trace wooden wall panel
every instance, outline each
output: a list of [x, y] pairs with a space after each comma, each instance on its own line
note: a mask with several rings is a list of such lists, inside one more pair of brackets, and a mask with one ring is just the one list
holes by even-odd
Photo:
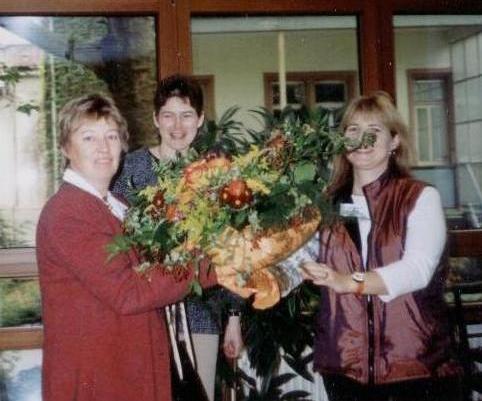
[[418, 14], [451, 14], [449, 13], [457, 14], [466, 13], [470, 14], [475, 13], [482, 13], [482, 0], [391, 0], [392, 7], [395, 12]]
[[341, 14], [357, 12], [361, 10], [363, 2], [360, 0], [316, 0], [247, 0], [241, 1], [219, 0], [191, 0], [191, 11], [196, 14], [238, 14], [242, 13], [259, 14], [299, 14], [324, 13]]
[[179, 32], [178, 41], [178, 52], [179, 72], [187, 74], [192, 73], [193, 66], [192, 63], [192, 52], [191, 29], [191, 7], [190, 0], [177, 0], [177, 23]]
[[448, 245], [449, 243], [449, 252], [450, 256], [455, 257], [482, 257], [482, 230], [454, 230], [449, 232]]
[[104, 13], [155, 13], [159, 8], [159, 3], [165, 0], [18, 0], [14, 1], [0, 1], [0, 14], [21, 14], [25, 15], [42, 14], [81, 14]]
[[5, 350], [34, 349], [42, 347], [43, 337], [43, 331], [42, 327], [36, 327], [34, 328], [0, 328], [0, 351]]
[[175, 2], [166, 0], [160, 2], [157, 18], [157, 46], [158, 74], [158, 79], [170, 75], [179, 71], [179, 62], [178, 55], [179, 51], [178, 38], [179, 34], [177, 20], [177, 7]]

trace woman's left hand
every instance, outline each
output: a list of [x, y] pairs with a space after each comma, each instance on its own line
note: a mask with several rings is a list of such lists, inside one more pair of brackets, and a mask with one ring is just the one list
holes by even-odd
[[337, 272], [325, 264], [323, 264], [312, 262], [304, 262], [302, 265], [302, 274], [304, 279], [312, 281], [315, 284], [321, 286], [326, 286], [338, 293], [347, 293], [354, 292], [355, 285], [350, 275], [345, 275]]

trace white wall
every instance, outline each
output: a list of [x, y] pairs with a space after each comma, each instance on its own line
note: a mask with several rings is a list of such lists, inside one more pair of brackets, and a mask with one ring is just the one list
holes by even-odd
[[396, 91], [397, 95], [397, 107], [408, 124], [409, 120], [408, 87], [407, 74], [407, 70], [412, 69], [427, 69], [450, 68], [451, 64], [450, 59], [450, 48], [444, 33], [439, 30], [431, 30], [427, 29], [422, 32], [420, 30], [402, 29], [395, 29], [395, 36]]
[[[250, 126], [255, 122], [247, 114], [247, 110], [264, 105], [264, 92], [263, 73], [268, 72], [277, 72], [278, 68], [277, 43], [277, 32], [258, 32], [256, 33], [237, 33], [193, 34], [193, 73], [199, 75], [210, 74], [214, 75], [215, 85], [215, 106], [217, 118], [229, 107], [237, 105], [243, 109], [242, 120]], [[285, 33], [286, 49], [286, 68], [288, 72], [295, 71], [358, 71], [356, 31], [352, 29], [343, 30], [309, 31], [291, 31]]]
[[16, 86], [15, 95], [10, 98], [3, 98], [0, 103], [0, 180], [1, 184], [0, 209], [1, 215], [23, 235], [18, 239], [30, 244], [34, 244], [35, 229], [39, 213], [47, 197], [46, 190], [46, 175], [41, 142], [39, 138], [39, 126], [40, 122], [39, 113], [32, 111], [30, 115], [16, 111], [16, 107], [20, 104], [33, 101], [40, 105], [41, 83], [38, 75], [32, 75], [21, 80]]

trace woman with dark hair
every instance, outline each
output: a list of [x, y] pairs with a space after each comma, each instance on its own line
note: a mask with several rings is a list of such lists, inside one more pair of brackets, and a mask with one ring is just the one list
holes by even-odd
[[[178, 154], [186, 155], [204, 120], [202, 91], [198, 83], [190, 77], [181, 75], [172, 75], [160, 81], [154, 99], [154, 111], [153, 115], [154, 123], [158, 130], [160, 140], [159, 144], [152, 147], [138, 149], [126, 155], [121, 173], [113, 185], [113, 192], [121, 195], [128, 199], [130, 193], [156, 183], [157, 177], [154, 168], [160, 161], [167, 161], [176, 158]], [[219, 329], [216, 317], [209, 305], [204, 301], [197, 299], [188, 299], [186, 303], [187, 309], [187, 317], [192, 336], [198, 371], [210, 400], [214, 400], [214, 386], [219, 337]], [[230, 358], [234, 358], [238, 356], [243, 345], [242, 341], [239, 314], [237, 310], [233, 309], [226, 325], [223, 346], [225, 355]]]
[[443, 292], [447, 269], [447, 260], [445, 252], [446, 228], [440, 197], [436, 189], [411, 177], [409, 169], [409, 145], [408, 130], [388, 95], [382, 92], [354, 99], [346, 110], [341, 126], [345, 136], [359, 140], [365, 132], [375, 137], [373, 146], [358, 148], [339, 156], [335, 161], [331, 184], [328, 193], [345, 218], [320, 231], [318, 262], [303, 262], [304, 278], [321, 287], [322, 297], [316, 329], [314, 357], [314, 368], [323, 375], [329, 400], [453, 400], [457, 389], [455, 377], [456, 370], [450, 354], [450, 341]]
[[[100, 400], [105, 401], [170, 401], [171, 396], [169, 347], [165, 323], [159, 308], [182, 299], [187, 293], [193, 273], [182, 279], [157, 271], [151, 271], [147, 277], [139, 274], [133, 269], [141, 263], [134, 251], [110, 257], [106, 248], [122, 230], [121, 224], [127, 207], [109, 192], [109, 185], [118, 168], [122, 150], [127, 148], [128, 133], [125, 121], [110, 98], [98, 95], [90, 95], [71, 100], [60, 112], [60, 146], [67, 163], [62, 183], [57, 193], [50, 198], [42, 211], [37, 228], [37, 255], [42, 301], [42, 314], [44, 326], [42, 389], [44, 401]], [[201, 267], [200, 280], [204, 287], [216, 285], [216, 275]]]

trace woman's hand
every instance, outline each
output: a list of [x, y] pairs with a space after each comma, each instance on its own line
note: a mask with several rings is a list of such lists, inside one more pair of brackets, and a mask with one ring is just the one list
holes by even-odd
[[350, 274], [343, 274], [334, 270], [325, 264], [323, 264], [312, 262], [305, 262], [301, 265], [302, 269], [302, 275], [305, 280], [310, 280], [315, 284], [321, 286], [326, 286], [338, 293], [354, 293], [360, 295], [366, 295], [370, 294], [375, 295], [385, 295], [389, 293], [381, 276], [375, 271], [371, 271], [364, 273], [364, 280], [362, 286], [354, 280]]
[[338, 293], [351, 293], [356, 292], [356, 284], [352, 279], [350, 275], [345, 275], [337, 272], [325, 264], [323, 264], [312, 262], [304, 262], [302, 265], [302, 274], [304, 279], [312, 281], [315, 284], [321, 286], [326, 286]]
[[240, 317], [238, 316], [230, 316], [228, 322], [226, 326], [223, 343], [223, 349], [224, 353], [227, 358], [232, 359], [239, 357], [241, 351], [244, 345], [241, 332]]

